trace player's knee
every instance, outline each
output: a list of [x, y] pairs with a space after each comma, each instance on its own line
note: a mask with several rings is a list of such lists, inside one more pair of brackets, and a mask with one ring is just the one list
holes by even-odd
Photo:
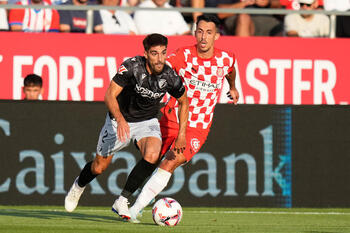
[[101, 164], [93, 164], [92, 169], [92, 173], [96, 175], [100, 175], [101, 174], [105, 171], [108, 166], [109, 165]]
[[145, 160], [150, 163], [154, 164], [158, 162], [160, 158], [160, 156], [159, 152], [147, 152], [144, 156], [144, 160]]
[[171, 150], [169, 150], [165, 155], [166, 157], [162, 164], [164, 169], [170, 172], [173, 172], [176, 168], [180, 166], [187, 161], [185, 156], [182, 154], [178, 154]]
[[104, 170], [102, 168], [98, 167], [92, 167], [92, 172], [93, 174], [98, 175], [102, 174]]

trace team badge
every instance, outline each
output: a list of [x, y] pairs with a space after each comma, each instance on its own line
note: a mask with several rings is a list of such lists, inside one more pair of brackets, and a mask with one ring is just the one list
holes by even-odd
[[191, 146], [196, 154], [196, 151], [197, 153], [200, 147], [200, 143], [199, 139], [195, 138], [192, 138], [191, 141]]
[[224, 72], [223, 68], [219, 67], [218, 66], [217, 71], [216, 73], [218, 77], [223, 77], [224, 76]]
[[160, 89], [164, 88], [167, 84], [167, 81], [164, 79], [160, 79], [158, 83], [159, 83], [159, 85]]
[[118, 70], [118, 74], [122, 75], [124, 72], [128, 71], [124, 65], [121, 65]]

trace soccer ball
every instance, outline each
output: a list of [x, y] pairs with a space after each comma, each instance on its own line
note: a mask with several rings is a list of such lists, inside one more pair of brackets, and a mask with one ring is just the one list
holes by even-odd
[[160, 199], [153, 205], [152, 212], [153, 219], [155, 223], [161, 226], [174, 226], [178, 224], [181, 220], [183, 214], [181, 205], [175, 200], [171, 198], [167, 197]]

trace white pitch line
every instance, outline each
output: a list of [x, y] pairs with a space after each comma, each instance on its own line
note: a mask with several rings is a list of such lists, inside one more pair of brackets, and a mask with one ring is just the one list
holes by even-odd
[[[260, 214], [281, 215], [350, 215], [350, 213], [346, 212], [308, 212], [294, 211], [296, 212], [290, 211], [223, 211], [211, 210], [213, 211], [208, 210], [206, 211], [202, 210], [198, 211], [192, 210], [187, 210], [184, 212], [188, 213], [201, 214], [211, 214], [209, 213], [216, 214]], [[80, 209], [82, 210], [77, 210], [76, 213], [87, 212], [112, 212], [108, 209], [104, 210], [100, 209], [95, 210], [93, 209], [88, 209], [84, 210]], [[35, 211], [40, 211], [42, 210], [56, 212], [66, 212], [62, 209], [24, 209], [22, 210]], [[17, 209], [0, 209], [0, 213], [3, 210], [12, 211]], [[143, 212], [151, 212], [151, 210], [146, 210]]]
[[299, 212], [301, 211], [296, 212], [278, 211], [195, 211], [193, 212], [204, 213], [209, 213], [228, 214], [263, 214], [282, 215], [350, 215], [350, 213], [338, 212]]

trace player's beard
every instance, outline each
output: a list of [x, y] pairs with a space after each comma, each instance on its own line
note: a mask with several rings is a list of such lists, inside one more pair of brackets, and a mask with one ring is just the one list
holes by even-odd
[[148, 65], [150, 68], [152, 73], [155, 74], [159, 74], [163, 71], [164, 67], [164, 63], [160, 62], [152, 64], [152, 63], [148, 61]]

